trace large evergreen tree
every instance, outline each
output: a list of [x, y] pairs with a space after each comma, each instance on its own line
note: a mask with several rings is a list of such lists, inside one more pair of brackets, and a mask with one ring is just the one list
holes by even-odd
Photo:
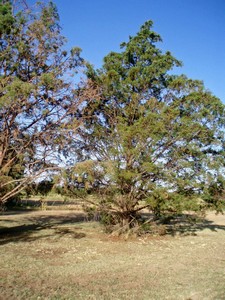
[[173, 57], [170, 52], [163, 53], [157, 46], [161, 39], [159, 35], [152, 31], [152, 22], [148, 21], [141, 28], [137, 35], [129, 38], [129, 42], [121, 44], [122, 52], [110, 52], [104, 59], [104, 64], [102, 69], [96, 71], [90, 66], [87, 75], [101, 91], [101, 100], [92, 102], [91, 107], [88, 106], [87, 115], [92, 113], [93, 117], [80, 132], [80, 139], [83, 143], [80, 153], [83, 160], [73, 168], [69, 177], [70, 186], [85, 187], [89, 191], [95, 192], [99, 195], [92, 202], [109, 223], [119, 224], [125, 229], [132, 227], [138, 222], [137, 212], [144, 207], [148, 207], [158, 217], [166, 213], [177, 213], [186, 210], [196, 210], [214, 203], [213, 197], [209, 197], [209, 187], [212, 183], [216, 186], [224, 180], [224, 140], [225, 110], [222, 102], [205, 89], [202, 82], [189, 79], [184, 76], [173, 76], [170, 71], [175, 66], [181, 66], [180, 62]]
[[61, 34], [61, 29], [59, 23], [59, 18], [56, 7], [51, 1], [45, 5], [37, 2], [35, 9], [30, 10], [26, 7], [19, 9], [17, 5], [15, 10], [10, 1], [1, 1], [0, 0], [0, 203], [4, 203], [9, 199], [17, 194], [29, 183], [42, 174], [46, 174], [47, 170], [54, 170], [57, 166], [59, 155], [65, 149], [63, 142], [79, 124], [77, 116], [77, 109], [82, 101], [73, 88], [71, 75], [75, 75], [83, 64], [83, 59], [80, 58], [80, 48], [74, 48], [67, 52], [64, 48], [66, 40]]

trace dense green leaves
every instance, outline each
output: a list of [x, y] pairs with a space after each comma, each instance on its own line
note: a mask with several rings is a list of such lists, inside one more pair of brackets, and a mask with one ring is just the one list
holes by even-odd
[[122, 51], [118, 53], [112, 52], [104, 58], [104, 64], [102, 69], [95, 71], [90, 67], [87, 75], [98, 85], [101, 91], [101, 100], [92, 105], [94, 120], [86, 123], [86, 128], [80, 133], [84, 143], [82, 154], [86, 148], [86, 157], [90, 158], [95, 162], [94, 167], [86, 169], [86, 176], [95, 169], [101, 169], [103, 164], [110, 165], [110, 169], [104, 171], [97, 191], [102, 195], [104, 189], [107, 196], [111, 193], [111, 197], [101, 196], [100, 207], [103, 202], [103, 211], [105, 211], [105, 204], [108, 200], [107, 213], [120, 216], [119, 221], [122, 225], [135, 223], [137, 219], [136, 212], [145, 206], [152, 210], [158, 216], [164, 213], [173, 212], [177, 213], [188, 209], [196, 210], [204, 208], [200, 199], [219, 175], [224, 181], [224, 135], [225, 109], [221, 101], [208, 92], [200, 81], [188, 79], [185, 75], [174, 76], [169, 73], [173, 67], [182, 65], [169, 52], [163, 53], [157, 46], [161, 39], [159, 35], [152, 31], [152, 22], [146, 22], [135, 37], [130, 37], [128, 42], [121, 45]]
[[4, 33], [9, 34], [13, 27], [15, 21], [12, 14], [12, 7], [9, 1], [3, 2], [5, 1], [1, 0], [0, 3], [0, 37], [1, 35], [1, 38]]

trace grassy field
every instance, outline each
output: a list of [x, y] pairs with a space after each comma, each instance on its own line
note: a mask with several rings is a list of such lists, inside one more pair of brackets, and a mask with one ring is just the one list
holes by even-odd
[[0, 214], [0, 300], [15, 299], [125, 299], [181, 299], [190, 300], [225, 299], [225, 216], [209, 213], [206, 220], [182, 234], [178, 232], [174, 235], [154, 236], [145, 236], [126, 240], [122, 238], [106, 235], [97, 222], [87, 222], [81, 212], [77, 211], [32, 211]]

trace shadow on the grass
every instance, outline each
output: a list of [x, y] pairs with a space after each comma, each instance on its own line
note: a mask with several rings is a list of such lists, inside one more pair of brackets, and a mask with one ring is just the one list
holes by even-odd
[[[82, 213], [73, 213], [58, 215], [27, 215], [27, 211], [25, 211], [23, 220], [18, 220], [19, 224], [11, 227], [0, 227], [0, 246], [8, 243], [25, 242], [29, 242], [45, 238], [50, 238], [54, 237], [59, 238], [66, 236], [76, 239], [84, 238], [87, 234], [77, 231], [81, 228], [71, 226], [70, 224], [87, 221], [86, 216]], [[196, 235], [201, 231], [208, 229], [215, 232], [219, 230], [225, 230], [225, 225], [220, 225], [204, 218], [196, 218], [192, 215], [184, 214], [181, 215], [155, 222], [156, 228], [158, 225], [164, 227], [163, 234], [174, 236], [178, 234], [183, 236], [190, 235]], [[148, 220], [153, 218], [153, 215], [149, 213], [143, 213], [144, 220]], [[17, 221], [5, 220], [4, 222], [15, 222]], [[10, 215], [9, 211], [6, 215]], [[69, 227], [65, 227], [66, 223]], [[13, 211], [11, 215], [15, 214]], [[26, 223], [21, 225], [22, 222]]]
[[[193, 215], [189, 214], [181, 214], [183, 215], [174, 216], [170, 218], [166, 218], [161, 220], [161, 223], [159, 220], [158, 223], [160, 225], [164, 225], [166, 234], [174, 236], [178, 234], [185, 236], [186, 235], [197, 235], [199, 232], [205, 230], [203, 229], [208, 229], [214, 232], [216, 232], [219, 230], [225, 230], [225, 225], [221, 225], [214, 223], [214, 222], [203, 217], [197, 217]], [[144, 214], [147, 215], [149, 214]], [[149, 216], [151, 215], [150, 213]]]
[[175, 221], [175, 223], [170, 225], [168, 225], [168, 232], [175, 236], [176, 233], [180, 233], [182, 235], [197, 235], [198, 232], [204, 230], [204, 229], [208, 229], [212, 231], [216, 232], [219, 230], [225, 230], [225, 225], [220, 225], [216, 224], [212, 221], [205, 219], [200, 220], [202, 221], [197, 221], [196, 223], [191, 221], [189, 223], [188, 221], [184, 222]]
[[[86, 236], [83, 232], [78, 232], [79, 228], [65, 227], [60, 227], [60, 225], [63, 225], [85, 221], [85, 216], [81, 213], [75, 213], [77, 214], [61, 215], [48, 215], [34, 216], [26, 217], [24, 221], [26, 224], [18, 225], [10, 227], [0, 227], [0, 246], [8, 243], [25, 242], [29, 242], [45, 238], [50, 238], [53, 236], [60, 238], [65, 236], [69, 236], [75, 239], [80, 239]], [[51, 230], [49, 231], [44, 232], [44, 230]], [[20, 224], [21, 224], [22, 220], [19, 220]]]

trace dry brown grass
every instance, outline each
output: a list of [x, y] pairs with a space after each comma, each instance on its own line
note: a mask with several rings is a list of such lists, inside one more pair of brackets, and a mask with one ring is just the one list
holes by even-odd
[[82, 222], [83, 216], [81, 212], [65, 211], [38, 211], [25, 213], [0, 215], [0, 249], [1, 253], [0, 268], [0, 299], [4, 300], [11, 299], [129, 299], [169, 299], [216, 300], [225, 299], [225, 216], [220, 215], [208, 214], [207, 221], [190, 230], [190, 228], [182, 234], [136, 238], [125, 240], [121, 238], [106, 235], [98, 224], [93, 222]]

